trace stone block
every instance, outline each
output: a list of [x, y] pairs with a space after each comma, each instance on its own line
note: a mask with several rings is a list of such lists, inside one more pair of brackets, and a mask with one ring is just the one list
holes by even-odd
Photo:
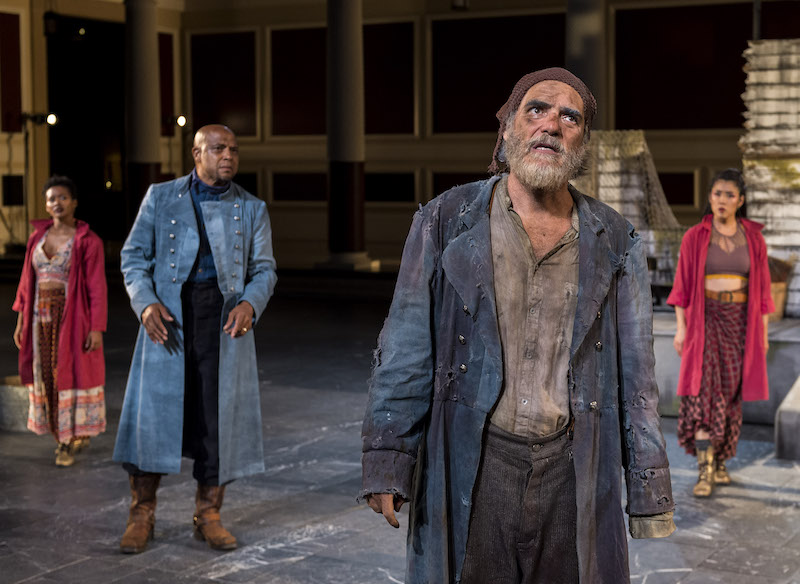
[[[800, 199], [796, 202], [792, 202], [788, 199], [767, 202], [757, 199], [748, 201], [748, 216], [757, 221], [762, 222], [767, 219], [772, 229], [790, 231], [797, 230], [797, 226], [792, 224], [782, 225], [780, 220], [791, 221], [795, 221], [800, 220]], [[797, 244], [800, 245], [800, 239]], [[773, 225], [773, 221], [777, 222]]]
[[790, 129], [759, 129], [749, 131], [745, 139], [748, 142], [753, 142], [761, 144], [790, 145], [797, 145], [797, 128]]
[[751, 119], [763, 114], [786, 113], [800, 113], [800, 96], [796, 99], [782, 99], [778, 100], [766, 99], [750, 99], [746, 102], [749, 111], [744, 112], [743, 115], [746, 119]]
[[10, 376], [1, 379], [0, 390], [0, 430], [15, 431], [26, 431], [27, 427], [28, 410], [29, 404], [28, 389], [22, 385], [19, 376]]
[[800, 461], [800, 376], [790, 390], [780, 405], [775, 415], [774, 427], [776, 456], [777, 458]]
[[747, 72], [759, 70], [766, 70], [800, 68], [800, 54], [796, 54], [764, 55], [753, 54], [748, 58], [748, 62], [743, 69]]
[[755, 157], [762, 157], [767, 156], [779, 158], [792, 157], [800, 157], [800, 143], [790, 144], [783, 143], [781, 144], [774, 144], [767, 142], [760, 142], [751, 140], [747, 135], [739, 140], [738, 144], [743, 154], [745, 159]]
[[800, 115], [795, 112], [769, 113], [759, 113], [750, 111], [752, 112], [745, 118], [748, 118], [744, 125], [745, 129], [768, 129], [789, 127], [794, 128], [800, 127]]
[[753, 71], [747, 75], [747, 84], [796, 84], [800, 83], [800, 70], [790, 69], [785, 69], [781, 70], [775, 70]]
[[755, 55], [776, 55], [780, 56], [800, 53], [800, 39], [764, 39], [758, 40], [748, 41], [748, 49], [745, 50], [745, 55], [749, 58]]
[[800, 98], [800, 87], [796, 86], [774, 85], [766, 85], [762, 86], [752, 85], [747, 87], [745, 91], [741, 96], [747, 105], [752, 101], [757, 100], [791, 100]]

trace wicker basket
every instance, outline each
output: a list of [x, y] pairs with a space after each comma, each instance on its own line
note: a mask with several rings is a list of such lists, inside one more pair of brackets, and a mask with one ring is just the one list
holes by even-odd
[[773, 282], [771, 285], [771, 294], [776, 308], [775, 312], [771, 313], [768, 318], [768, 322], [778, 322], [783, 318], [787, 297], [787, 282]]

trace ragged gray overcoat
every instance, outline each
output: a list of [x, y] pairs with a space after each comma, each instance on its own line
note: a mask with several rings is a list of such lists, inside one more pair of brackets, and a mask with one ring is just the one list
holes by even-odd
[[[178, 325], [169, 329], [178, 337], [177, 350], [170, 350], [171, 344], [155, 345], [140, 325], [129, 374], [114, 454], [114, 461], [132, 463], [147, 472], [176, 473], [180, 471], [183, 417], [184, 365], [181, 289], [188, 277], [197, 256], [200, 241], [196, 217], [189, 189], [189, 175], [172, 181], [151, 186], [144, 198], [135, 222], [121, 252], [121, 267], [133, 310], [139, 320], [147, 305], [158, 302], [166, 306]], [[261, 317], [272, 294], [277, 278], [271, 240], [271, 227], [265, 203], [232, 182], [230, 188], [216, 200], [200, 203], [224, 302], [219, 324], [220, 344], [219, 383], [219, 484], [264, 470], [260, 405], [254, 335], [249, 333], [232, 339], [222, 329], [231, 309], [245, 299], [254, 307], [256, 321]]]
[[[459, 582], [465, 554], [469, 519], [487, 417], [498, 400], [502, 386], [503, 366], [496, 311], [488, 207], [498, 176], [488, 180], [457, 187], [434, 199], [415, 215], [405, 247], [392, 305], [379, 339], [363, 430], [363, 496], [369, 493], [396, 493], [410, 501], [406, 583], [414, 584]], [[626, 478], [629, 515], [650, 516], [674, 510], [668, 464], [657, 412], [658, 396], [654, 375], [651, 295], [643, 243], [627, 221], [606, 205], [570, 189], [579, 214], [579, 286], [568, 376], [571, 409], [574, 416], [574, 465], [577, 481], [577, 545], [581, 584], [619, 584], [629, 581], [626, 533], [622, 505], [622, 474]]]

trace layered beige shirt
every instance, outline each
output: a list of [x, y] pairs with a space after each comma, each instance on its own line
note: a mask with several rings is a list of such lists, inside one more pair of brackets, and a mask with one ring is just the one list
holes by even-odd
[[541, 258], [537, 258], [519, 215], [515, 212], [508, 193], [506, 175], [496, 186], [491, 207], [490, 228], [497, 313], [503, 355], [504, 383], [501, 397], [491, 417], [491, 423], [508, 432], [522, 436], [539, 437], [554, 433], [569, 423], [570, 413], [567, 375], [578, 291], [578, 240], [579, 226], [577, 209], [573, 205], [571, 226], [554, 247]]

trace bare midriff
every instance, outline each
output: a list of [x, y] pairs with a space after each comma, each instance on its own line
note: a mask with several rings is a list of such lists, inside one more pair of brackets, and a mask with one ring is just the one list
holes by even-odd
[[65, 282], [53, 279], [39, 279], [37, 285], [40, 290], [48, 290], [61, 289], [66, 290], [67, 286]]
[[713, 292], [728, 291], [747, 290], [748, 282], [748, 278], [739, 275], [731, 274], [713, 274], [705, 276], [705, 289]]

